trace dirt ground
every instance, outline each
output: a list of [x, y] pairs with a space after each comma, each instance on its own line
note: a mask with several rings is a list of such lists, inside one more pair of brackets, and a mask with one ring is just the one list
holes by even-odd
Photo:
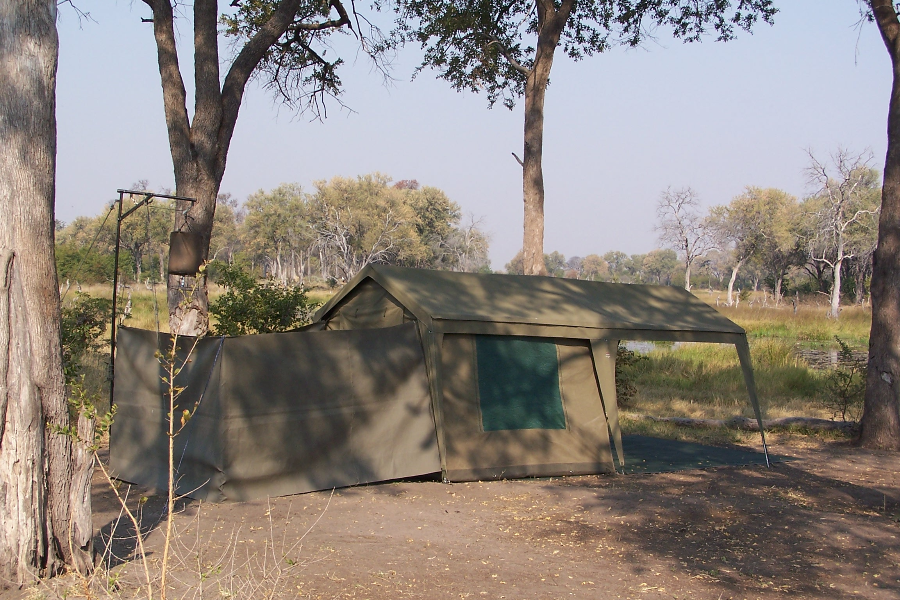
[[[649, 475], [614, 475], [453, 484], [430, 481], [405, 481], [243, 503], [210, 504], [190, 502], [179, 508], [171, 598], [483, 598], [687, 598], [696, 599], [841, 598], [900, 599], [900, 478], [897, 473], [897, 455], [861, 450], [843, 442], [827, 442], [795, 436], [774, 440], [771, 452], [793, 458], [772, 467], [730, 467]], [[143, 573], [133, 554], [133, 539], [115, 541], [111, 572], [95, 580], [95, 594], [134, 597]], [[143, 522], [148, 529], [147, 551], [154, 566], [161, 558], [164, 527], [157, 526], [163, 500], [154, 495], [143, 504]], [[120, 513], [108, 488], [97, 479], [94, 498], [95, 520], [103, 543]], [[71, 577], [16, 594], [25, 597], [84, 596], [84, 586]], [[127, 537], [129, 529], [121, 520], [116, 535]]]

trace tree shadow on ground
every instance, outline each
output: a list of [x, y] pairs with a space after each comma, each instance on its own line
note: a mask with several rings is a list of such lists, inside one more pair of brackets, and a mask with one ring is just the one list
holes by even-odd
[[860, 582], [900, 595], [900, 525], [896, 522], [900, 506], [898, 489], [882, 490], [810, 473], [787, 462], [772, 467], [724, 468], [663, 475], [573, 479], [545, 488], [553, 495], [567, 496], [590, 491], [581, 505], [585, 512], [573, 519], [546, 522], [530, 534], [547, 539], [562, 537], [609, 552], [618, 551], [641, 574], [648, 556], [661, 559], [689, 572], [692, 577], [713, 581], [737, 594], [752, 588], [822, 598], [839, 598], [854, 590], [841, 586], [844, 578], [858, 589]]
[[[102, 516], [103, 524], [96, 529], [93, 541], [95, 553], [107, 570], [123, 564], [140, 560], [140, 555], [135, 527], [122, 508], [113, 491], [100, 473], [96, 471], [92, 488], [92, 502], [94, 514]], [[140, 525], [141, 536], [145, 541], [155, 530], [165, 526], [167, 503], [165, 491], [152, 490], [127, 483], [116, 481], [118, 492], [124, 499]], [[176, 501], [174, 514], [178, 515], [187, 512], [192, 505], [196, 504], [196, 500], [186, 497]], [[108, 464], [108, 448], [99, 453], [99, 458]], [[153, 557], [154, 551], [147, 549], [147, 558]]]

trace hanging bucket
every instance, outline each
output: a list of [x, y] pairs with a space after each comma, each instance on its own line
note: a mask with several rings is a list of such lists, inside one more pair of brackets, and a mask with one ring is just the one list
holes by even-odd
[[168, 273], [176, 275], [194, 275], [198, 272], [203, 261], [202, 257], [203, 239], [201, 235], [189, 232], [171, 232], [170, 237], [170, 247]]

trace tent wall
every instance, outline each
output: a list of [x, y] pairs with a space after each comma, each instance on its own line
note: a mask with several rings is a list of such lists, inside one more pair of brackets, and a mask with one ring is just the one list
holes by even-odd
[[355, 288], [329, 314], [325, 328], [331, 330], [368, 329], [397, 326], [414, 320], [414, 316], [380, 285], [371, 279], [367, 279]]
[[[155, 354], [157, 350], [165, 355], [171, 348], [171, 337], [153, 332], [122, 327], [118, 330], [115, 378], [115, 403], [117, 410], [110, 434], [110, 458], [112, 473], [120, 479], [155, 489], [166, 489], [168, 476], [167, 437], [168, 388], [163, 379], [168, 376]], [[177, 401], [176, 416], [186, 409], [196, 411], [182, 432], [175, 439], [175, 463], [178, 468], [178, 489], [180, 493], [192, 492], [192, 496], [221, 500], [219, 489], [224, 481], [224, 461], [220, 425], [222, 417], [222, 399], [219, 392], [223, 338], [201, 338], [194, 347], [194, 338], [179, 338], [178, 365], [182, 363], [190, 352], [190, 358], [176, 379], [176, 384], [184, 389]]]
[[[203, 397], [196, 413], [176, 440], [178, 492], [209, 501], [254, 499], [434, 473], [441, 469], [422, 350], [414, 322], [380, 330], [297, 332], [200, 340], [178, 383], [186, 388], [178, 407], [191, 408], [202, 391]], [[118, 478], [162, 490], [166, 482], [166, 411], [155, 333], [122, 328], [116, 361], [116, 403], [119, 408], [110, 441], [112, 465]], [[161, 350], [169, 343], [169, 336], [160, 336]], [[194, 340], [181, 338], [182, 346]]]
[[558, 355], [560, 394], [565, 415], [565, 429], [521, 429], [494, 431], [484, 431], [479, 394], [479, 380], [476, 335], [443, 335], [441, 352], [442, 380], [441, 410], [446, 444], [446, 478], [452, 481], [513, 477], [597, 473], [614, 471], [607, 424], [598, 390], [589, 342], [581, 340], [554, 339]]
[[427, 474], [441, 471], [423, 354], [414, 323], [380, 330], [332, 331], [245, 336], [227, 339], [223, 364], [222, 396], [227, 399], [223, 422], [226, 474], [222, 492], [229, 499], [242, 500], [272, 495], [282, 495]]

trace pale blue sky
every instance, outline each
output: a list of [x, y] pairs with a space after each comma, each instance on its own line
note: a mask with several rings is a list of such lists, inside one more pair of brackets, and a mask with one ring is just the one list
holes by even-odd
[[[799, 196], [808, 192], [803, 175], [809, 148], [823, 157], [840, 145], [856, 150], [872, 149], [878, 169], [883, 165], [891, 65], [874, 25], [854, 28], [859, 17], [856, 0], [796, 0], [784, 3], [773, 27], [763, 25], [734, 42], [685, 45], [664, 37], [640, 50], [617, 50], [576, 64], [558, 54], [547, 97], [544, 160], [546, 191], [546, 251], [558, 250], [569, 256], [618, 250], [643, 253], [657, 246], [653, 227], [656, 201], [666, 186], [693, 186], [706, 206], [727, 202], [747, 185], [779, 187]], [[482, 218], [492, 236], [491, 255], [494, 268], [501, 268], [522, 245], [521, 169], [509, 153], [522, 151], [522, 109], [488, 108], [484, 96], [458, 93], [426, 72], [410, 83], [416, 51], [401, 53], [394, 65], [395, 85], [386, 88], [365, 60], [349, 56], [342, 76], [351, 113], [332, 106], [325, 123], [313, 122], [276, 104], [266, 91], [253, 87], [246, 96], [230, 152], [222, 189], [242, 200], [257, 189], [270, 189], [283, 182], [297, 182], [310, 190], [314, 180], [379, 172], [444, 189], [466, 212]], [[58, 148], [57, 218], [64, 220], [98, 213], [119, 188], [145, 178], [155, 187], [174, 187], [151, 26], [140, 22], [149, 12], [141, 2], [122, 0], [88, 8], [96, 22], [81, 23], [65, 5], [61, 8], [58, 89]], [[190, 41], [189, 23], [183, 22], [181, 34]]]

